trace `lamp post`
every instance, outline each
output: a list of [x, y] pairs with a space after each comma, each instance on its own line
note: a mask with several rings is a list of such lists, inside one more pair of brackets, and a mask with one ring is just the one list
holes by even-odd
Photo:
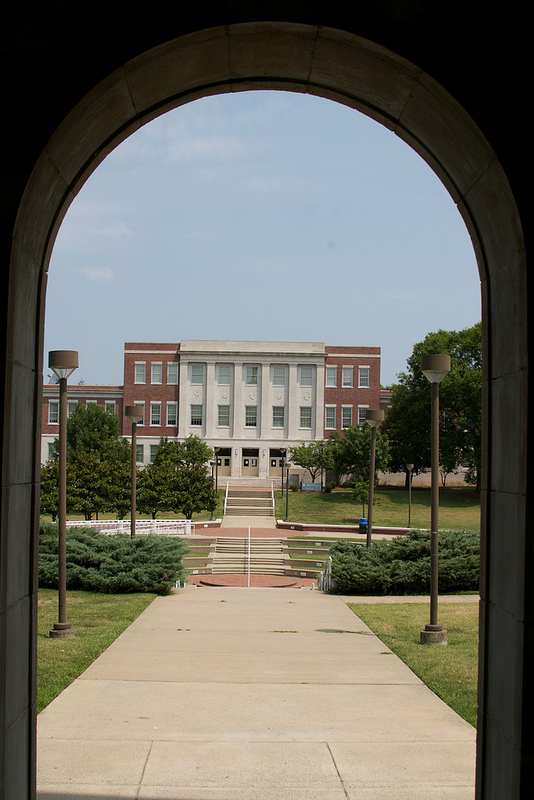
[[431, 383], [431, 540], [430, 621], [420, 633], [420, 641], [424, 644], [447, 645], [447, 633], [438, 621], [438, 529], [439, 507], [439, 383], [450, 370], [451, 366], [450, 355], [445, 355], [434, 354], [421, 356], [420, 365], [423, 373]]
[[406, 464], [406, 468], [408, 472], [408, 501], [409, 505], [408, 514], [408, 528], [412, 527], [411, 526], [411, 499], [412, 477], [412, 472], [415, 464], [411, 463]]
[[143, 419], [143, 406], [125, 406], [125, 415], [132, 425], [132, 459], [131, 482], [131, 528], [130, 532], [132, 539], [135, 535], [136, 513], [136, 468], [137, 424]]
[[368, 526], [366, 547], [370, 547], [372, 540], [372, 519], [374, 496], [375, 457], [376, 455], [376, 438], [377, 428], [384, 419], [385, 413], [383, 410], [371, 410], [367, 409], [366, 414], [366, 422], [371, 426], [371, 445], [370, 460], [369, 483], [368, 518]]
[[291, 464], [290, 462], [286, 462], [286, 510], [285, 521], [288, 521], [288, 508], [289, 488], [289, 475]]
[[67, 449], [66, 445], [67, 419], [67, 382], [68, 378], [78, 366], [78, 351], [50, 351], [49, 356], [49, 367], [59, 379], [59, 396], [60, 400], [59, 413], [59, 479], [58, 530], [58, 621], [53, 624], [53, 629], [48, 632], [51, 638], [72, 638], [76, 635], [66, 617], [66, 473]]
[[[212, 477], [212, 488], [215, 492], [215, 477], [216, 459], [212, 461], [210, 461], [210, 462]], [[210, 517], [210, 520], [214, 520], [214, 509], [212, 509]]]

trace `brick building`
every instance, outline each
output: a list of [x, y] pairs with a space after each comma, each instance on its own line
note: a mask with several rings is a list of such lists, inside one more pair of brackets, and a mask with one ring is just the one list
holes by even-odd
[[[141, 405], [145, 411], [137, 430], [138, 462], [143, 465], [153, 460], [161, 437], [182, 440], [192, 434], [199, 435], [218, 452], [219, 476], [280, 476], [282, 455], [288, 447], [305, 442], [329, 437], [333, 432], [364, 421], [366, 409], [380, 409], [380, 347], [327, 346], [318, 342], [252, 342], [185, 340], [179, 343], [125, 343], [123, 386], [106, 387], [68, 386], [69, 410], [73, 410], [77, 402], [94, 402], [119, 415], [122, 435], [131, 436], [131, 424], [124, 418], [123, 409], [126, 405]], [[49, 447], [58, 432], [58, 387], [48, 384], [43, 391], [43, 431], [42, 460], [47, 460]]]

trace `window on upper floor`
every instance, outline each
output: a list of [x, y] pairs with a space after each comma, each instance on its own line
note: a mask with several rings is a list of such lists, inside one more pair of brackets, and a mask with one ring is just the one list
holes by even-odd
[[337, 387], [337, 366], [326, 366], [325, 371], [325, 387]]
[[325, 429], [336, 429], [336, 406], [325, 406]]
[[178, 408], [178, 404], [175, 402], [167, 402], [167, 426], [176, 426], [177, 424]]
[[217, 425], [223, 427], [229, 427], [230, 423], [230, 405], [218, 405], [218, 418]]
[[300, 386], [309, 387], [313, 386], [313, 372], [314, 368], [311, 366], [301, 366], [299, 369], [299, 382]]
[[192, 404], [190, 407], [190, 426], [203, 426], [203, 406], [200, 404]]
[[178, 384], [179, 370], [179, 366], [178, 362], [169, 362], [167, 365], [167, 383], [173, 385]]
[[48, 424], [59, 424], [59, 401], [55, 400], [50, 400], [48, 406]]
[[161, 403], [150, 403], [150, 424], [153, 426], [161, 426]]
[[112, 414], [116, 414], [116, 401], [105, 401], [105, 411], [108, 413]]
[[370, 384], [370, 368], [367, 366], [359, 366], [359, 373], [358, 384], [359, 388], [369, 388]]
[[367, 406], [358, 406], [358, 424], [361, 425], [365, 423], [366, 421], [366, 413], [369, 407]]
[[308, 406], [300, 407], [300, 428], [312, 428], [312, 408]]
[[232, 365], [228, 364], [222, 364], [217, 366], [217, 379], [218, 385], [230, 385], [232, 380]]
[[285, 410], [284, 406], [273, 406], [272, 411], [272, 428], [283, 428], [285, 425]]
[[348, 428], [352, 426], [353, 416], [353, 410], [352, 406], [342, 406], [342, 429]]
[[200, 385], [204, 383], [204, 364], [192, 364], [190, 373], [191, 377], [191, 384]]
[[353, 388], [353, 367], [342, 367], [342, 387], [347, 388]]
[[162, 384], [163, 367], [162, 363], [155, 362], [151, 364], [151, 384]]
[[259, 370], [258, 366], [250, 365], [246, 365], [245, 370], [245, 385], [258, 385], [258, 380]]
[[245, 427], [257, 427], [257, 406], [245, 406]]
[[286, 386], [286, 372], [287, 374], [286, 366], [282, 365], [272, 365], [272, 386]]
[[135, 362], [135, 369], [134, 382], [137, 384], [146, 384], [146, 362]]

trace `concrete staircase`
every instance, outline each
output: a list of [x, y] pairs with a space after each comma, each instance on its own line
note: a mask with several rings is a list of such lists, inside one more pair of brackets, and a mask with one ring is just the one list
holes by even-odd
[[[247, 574], [249, 567], [249, 541], [247, 537], [234, 538], [230, 537], [217, 537], [212, 554], [212, 574]], [[250, 574], [258, 574], [285, 575], [285, 562], [283, 540], [272, 538], [250, 538]]]
[[228, 488], [226, 502], [226, 507], [225, 514], [233, 516], [274, 516], [274, 512], [271, 489], [265, 488], [237, 488]]

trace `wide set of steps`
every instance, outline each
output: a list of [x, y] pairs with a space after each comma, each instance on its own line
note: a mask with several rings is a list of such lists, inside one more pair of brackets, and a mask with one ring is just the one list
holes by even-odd
[[[245, 537], [236, 538], [230, 537], [217, 537], [212, 554], [212, 574], [247, 574], [249, 570], [249, 540]], [[250, 538], [250, 574], [257, 574], [284, 575], [285, 563], [283, 540], [272, 538]]]
[[272, 517], [274, 513], [271, 490], [266, 488], [248, 489], [250, 488], [229, 488], [227, 493], [226, 514], [233, 516], [268, 516]]

